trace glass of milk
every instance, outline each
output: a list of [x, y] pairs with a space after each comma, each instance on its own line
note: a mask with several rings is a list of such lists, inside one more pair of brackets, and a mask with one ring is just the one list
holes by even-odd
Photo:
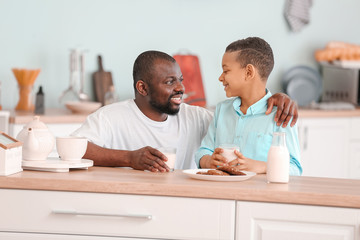
[[225, 158], [227, 162], [230, 162], [236, 159], [237, 157], [235, 153], [234, 152], [235, 150], [240, 151], [240, 147], [234, 144], [230, 144], [226, 143], [227, 144], [222, 144], [218, 147], [223, 149], [223, 151], [221, 155]]
[[176, 148], [172, 147], [161, 147], [157, 149], [166, 156], [168, 160], [166, 163], [167, 165], [170, 169], [170, 171], [174, 171], [175, 164], [176, 160]]
[[289, 180], [289, 172], [290, 156], [288, 150], [286, 146], [286, 136], [285, 132], [274, 132], [273, 135], [272, 144], [268, 153], [267, 160], [267, 181], [277, 183], [287, 183]]

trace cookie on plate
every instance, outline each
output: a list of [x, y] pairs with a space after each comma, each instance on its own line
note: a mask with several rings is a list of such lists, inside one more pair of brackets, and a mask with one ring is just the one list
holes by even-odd
[[233, 166], [223, 166], [219, 167], [215, 170], [220, 170], [227, 173], [231, 175], [246, 175], [246, 174], [237, 168]]

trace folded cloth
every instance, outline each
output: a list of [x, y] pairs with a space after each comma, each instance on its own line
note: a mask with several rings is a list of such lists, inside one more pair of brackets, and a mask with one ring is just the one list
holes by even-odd
[[309, 12], [310, 8], [312, 5], [312, 0], [286, 0], [285, 11], [285, 17], [290, 26], [291, 30], [295, 32], [299, 32], [304, 26], [308, 24], [310, 20], [310, 16]]

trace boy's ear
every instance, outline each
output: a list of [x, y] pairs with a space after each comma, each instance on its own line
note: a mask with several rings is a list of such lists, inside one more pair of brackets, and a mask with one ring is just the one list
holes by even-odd
[[147, 82], [145, 82], [142, 80], [138, 80], [136, 84], [136, 88], [139, 94], [141, 94], [143, 96], [147, 96], [148, 94], [148, 87], [146, 83]]
[[250, 64], [247, 64], [245, 68], [246, 72], [245, 75], [246, 73], [245, 77], [246, 75], [246, 79], [252, 79], [254, 78], [256, 73], [256, 69], [255, 69], [254, 65]]

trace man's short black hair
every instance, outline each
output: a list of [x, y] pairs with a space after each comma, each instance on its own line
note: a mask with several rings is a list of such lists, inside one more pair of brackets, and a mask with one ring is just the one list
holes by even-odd
[[252, 64], [258, 69], [260, 77], [263, 79], [267, 79], [271, 72], [274, 66], [274, 59], [273, 52], [269, 44], [264, 40], [258, 37], [247, 37], [249, 38], [239, 40], [234, 42], [227, 46], [226, 52], [234, 52], [238, 51], [237, 60], [243, 68], [248, 64]]
[[163, 52], [152, 50], [148, 51], [146, 51], [140, 54], [137, 58], [134, 63], [133, 70], [133, 80], [134, 80], [133, 84], [135, 92], [136, 92], [136, 85], [137, 81], [142, 80], [149, 83], [148, 81], [152, 78], [152, 75], [154, 67], [155, 60], [159, 60], [158, 59], [167, 61], [172, 62], [176, 62], [176, 60], [171, 56]]

